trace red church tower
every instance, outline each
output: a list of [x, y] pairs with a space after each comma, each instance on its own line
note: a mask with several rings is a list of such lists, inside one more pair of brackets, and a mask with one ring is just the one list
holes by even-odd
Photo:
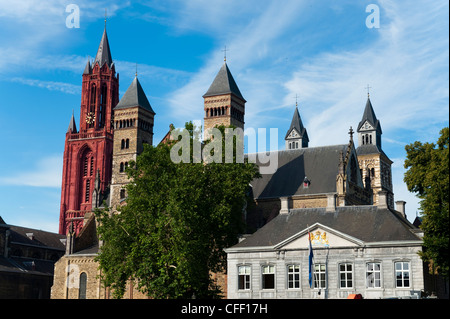
[[63, 165], [59, 233], [65, 235], [72, 220], [73, 222], [74, 230], [77, 234], [82, 226], [82, 217], [92, 209], [93, 199], [93, 192], [96, 187], [101, 193], [105, 190], [111, 181], [112, 167], [113, 137], [112, 110], [119, 100], [119, 76], [115, 71], [115, 66], [112, 60], [105, 26], [102, 38], [93, 65], [88, 61], [82, 76], [82, 85], [80, 119], [80, 128], [78, 132], [73, 114], [66, 134]]

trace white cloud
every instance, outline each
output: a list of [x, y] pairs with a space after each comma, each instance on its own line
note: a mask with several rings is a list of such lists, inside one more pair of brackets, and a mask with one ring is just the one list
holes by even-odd
[[16, 82], [31, 86], [33, 86], [47, 89], [51, 91], [60, 91], [64, 93], [73, 94], [77, 95], [81, 94], [81, 85], [75, 85], [68, 83], [59, 82], [51, 81], [46, 81], [35, 79], [30, 79], [18, 77], [15, 77], [11, 79], [12, 82]]
[[0, 185], [24, 186], [43, 187], [61, 187], [62, 175], [62, 156], [58, 155], [48, 156], [37, 161], [36, 167], [19, 172], [16, 173], [9, 176], [0, 176]]

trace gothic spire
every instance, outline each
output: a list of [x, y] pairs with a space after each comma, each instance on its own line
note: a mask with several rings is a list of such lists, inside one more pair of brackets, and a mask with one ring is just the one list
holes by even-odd
[[72, 115], [71, 118], [67, 132], [76, 133], [77, 133], [77, 130], [75, 121], [74, 117], [74, 113], [72, 111]]
[[359, 132], [366, 121], [376, 130], [381, 132], [381, 126], [379, 121], [376, 116], [371, 103], [370, 98], [369, 96], [368, 96], [363, 116], [360, 122], [359, 123], [357, 130]]
[[106, 23], [105, 26], [101, 41], [94, 61], [94, 65], [98, 62], [100, 67], [102, 67], [104, 63], [107, 63], [108, 67], [111, 68], [112, 60], [109, 44], [106, 29]]

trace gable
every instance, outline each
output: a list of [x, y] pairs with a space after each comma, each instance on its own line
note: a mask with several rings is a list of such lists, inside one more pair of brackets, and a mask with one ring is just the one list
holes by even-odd
[[366, 120], [362, 125], [360, 129], [362, 131], [374, 130], [374, 128], [372, 124], [368, 121]]
[[[363, 245], [363, 242], [358, 239], [318, 223], [309, 228], [311, 235], [311, 242], [312, 248], [328, 248], [351, 247], [357, 247]], [[309, 249], [309, 239], [308, 230], [309, 229], [305, 229], [285, 240], [276, 246], [277, 249]]]
[[287, 139], [298, 139], [302, 138], [302, 135], [294, 128], [293, 128], [286, 138]]

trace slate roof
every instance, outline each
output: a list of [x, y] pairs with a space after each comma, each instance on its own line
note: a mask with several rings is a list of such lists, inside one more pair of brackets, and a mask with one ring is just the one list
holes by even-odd
[[69, 131], [73, 133], [77, 133], [76, 123], [74, 118], [74, 114], [72, 113], [71, 119], [69, 124], [68, 131], [69, 133]]
[[136, 76], [119, 102], [115, 107], [114, 110], [120, 109], [124, 109], [139, 106], [149, 111], [154, 114], [155, 114], [138, 79]]
[[[308, 148], [280, 151], [276, 152], [278, 160], [278, 168], [274, 174], [262, 174], [262, 178], [256, 178], [251, 182], [254, 199], [271, 198], [277, 198], [285, 196], [315, 194], [320, 194], [336, 192], [336, 180], [341, 150], [345, 155], [348, 145], [338, 145]], [[303, 188], [303, 183], [305, 176], [310, 180], [310, 184], [308, 188]], [[257, 166], [265, 166], [268, 164], [261, 164], [257, 159]]]
[[308, 142], [309, 140], [308, 136], [306, 130], [306, 129], [303, 125], [298, 109], [298, 107], [296, 106], [293, 117], [291, 123], [290, 127], [287, 132], [285, 138], [286, 139], [287, 139], [292, 130], [295, 128], [299, 134], [300, 134], [301, 138], [306, 138]]
[[106, 31], [106, 25], [105, 27], [99, 47], [94, 61], [94, 66], [96, 64], [95, 63], [99, 63], [99, 66], [102, 67], [104, 63], [107, 63], [108, 67], [111, 68], [112, 60], [109, 44], [109, 43]]
[[[66, 239], [66, 236], [55, 233], [34, 229], [12, 225], [8, 225], [10, 232], [10, 238], [11, 242], [18, 243], [25, 245], [29, 245], [45, 247], [63, 251], [65, 250], [65, 245], [59, 239]], [[27, 234], [31, 233], [33, 234], [33, 239], [30, 239]]]
[[204, 97], [213, 96], [232, 93], [233, 94], [244, 101], [246, 101], [242, 95], [228, 67], [225, 61], [208, 90], [203, 96]]
[[287, 239], [317, 223], [331, 228], [365, 242], [408, 241], [418, 241], [422, 240], [414, 233], [419, 230], [397, 212], [375, 206], [369, 205], [367, 206], [350, 206], [336, 207], [336, 212], [326, 212], [326, 208], [313, 208], [293, 209], [287, 214], [280, 214], [264, 226], [241, 242], [231, 248], [258, 247], [262, 247], [273, 246]]
[[375, 130], [379, 130], [381, 134], [381, 126], [379, 121], [376, 116], [374, 111], [369, 97], [368, 97], [365, 108], [363, 116], [361, 120], [358, 125], [357, 132], [359, 132], [363, 124], [367, 121], [373, 126]]

